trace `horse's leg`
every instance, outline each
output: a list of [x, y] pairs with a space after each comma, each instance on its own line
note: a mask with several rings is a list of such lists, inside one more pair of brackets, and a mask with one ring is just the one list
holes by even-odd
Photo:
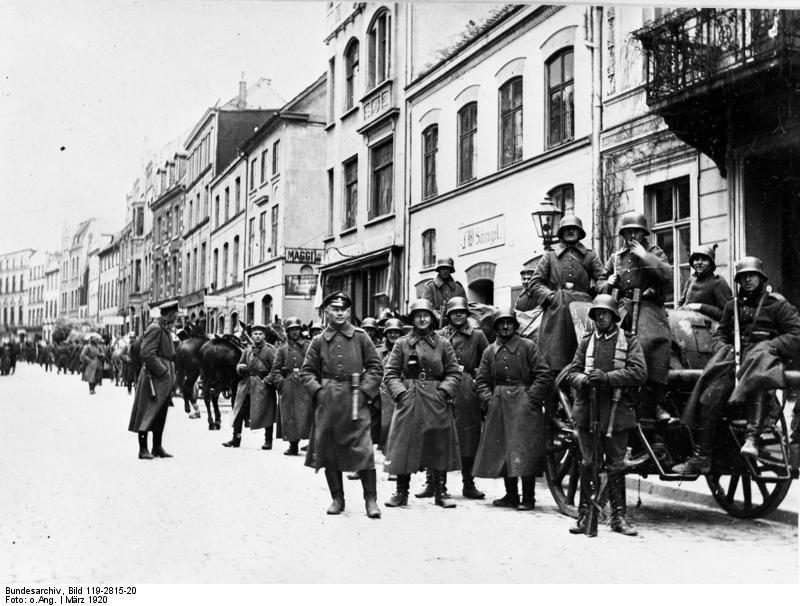
[[196, 402], [196, 397], [194, 389], [197, 378], [197, 373], [191, 371], [187, 373], [181, 386], [182, 396], [183, 396], [187, 413], [190, 406], [194, 409], [189, 416], [189, 418], [194, 419], [199, 418], [200, 414], [198, 406]]
[[216, 390], [214, 394], [213, 401], [215, 420], [214, 425], [215, 429], [220, 430], [221, 428], [221, 417], [218, 403], [219, 395], [219, 390]]
[[[211, 413], [211, 404], [210, 400], [213, 400], [214, 396], [212, 392], [213, 388], [207, 384], [204, 379], [204, 387], [203, 392], [204, 402], [207, 410], [207, 414], [208, 424], [209, 430], [215, 430], [215, 425]], [[216, 410], [216, 402], [214, 402], [214, 406]]]

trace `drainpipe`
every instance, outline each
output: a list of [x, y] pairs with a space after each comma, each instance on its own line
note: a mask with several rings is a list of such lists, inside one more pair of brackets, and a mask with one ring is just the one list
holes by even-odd
[[603, 176], [600, 149], [600, 136], [602, 129], [602, 30], [603, 10], [601, 6], [587, 8], [588, 25], [587, 30], [591, 27], [591, 40], [585, 43], [591, 49], [592, 61], [592, 83], [591, 88], [592, 110], [591, 114], [592, 136], [591, 156], [592, 170], [592, 235], [593, 247], [600, 255], [604, 256], [602, 237], [600, 226], [604, 218], [602, 194], [602, 184]]
[[[410, 104], [403, 93], [404, 113], [404, 150], [403, 169], [404, 189], [403, 238], [404, 243], [405, 269], [398, 300], [400, 304], [400, 313], [407, 309], [408, 302], [410, 298], [409, 286], [410, 282], [410, 248], [411, 244], [410, 223], [411, 184], [409, 165], [410, 141]], [[400, 95], [404, 87], [408, 84], [413, 55], [411, 44], [412, 34], [413, 3], [405, 3], [406, 12], [404, 41], [405, 53], [404, 78], [403, 87], [398, 87], [397, 95]]]

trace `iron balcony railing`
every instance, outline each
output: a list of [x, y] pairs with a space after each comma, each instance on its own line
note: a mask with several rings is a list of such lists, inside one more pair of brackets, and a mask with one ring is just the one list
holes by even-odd
[[647, 91], [648, 103], [658, 102], [697, 86], [711, 83], [728, 75], [764, 64], [792, 53], [800, 57], [800, 10], [710, 9], [685, 9], [675, 11], [635, 32], [632, 36], [640, 42], [646, 58]]

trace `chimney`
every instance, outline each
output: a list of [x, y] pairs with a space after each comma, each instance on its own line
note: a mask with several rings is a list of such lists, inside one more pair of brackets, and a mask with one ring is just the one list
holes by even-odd
[[239, 83], [239, 92], [237, 104], [237, 109], [246, 109], [247, 105], [246, 92], [246, 82], [244, 79], [244, 72], [242, 72], [241, 79]]

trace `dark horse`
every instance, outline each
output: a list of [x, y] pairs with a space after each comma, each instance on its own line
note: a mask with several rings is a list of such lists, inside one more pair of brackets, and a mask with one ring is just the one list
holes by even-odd
[[[201, 345], [199, 352], [201, 359], [201, 373], [203, 388], [203, 396], [208, 416], [209, 430], [221, 430], [221, 417], [218, 404], [219, 394], [226, 391], [230, 392], [231, 402], [235, 401], [237, 386], [239, 379], [236, 370], [236, 366], [244, 349], [236, 336], [227, 335], [223, 337], [217, 336]], [[211, 403], [214, 407], [214, 419], [211, 415]]]
[[[190, 419], [200, 418], [195, 387], [196, 382], [201, 373], [202, 364], [201, 347], [210, 340], [199, 327], [193, 326], [187, 330], [185, 329], [177, 334], [181, 339], [175, 350], [176, 383], [180, 389], [184, 401], [186, 414], [193, 410], [189, 416]], [[211, 422], [209, 420], [210, 425], [209, 429], [213, 429]]]

